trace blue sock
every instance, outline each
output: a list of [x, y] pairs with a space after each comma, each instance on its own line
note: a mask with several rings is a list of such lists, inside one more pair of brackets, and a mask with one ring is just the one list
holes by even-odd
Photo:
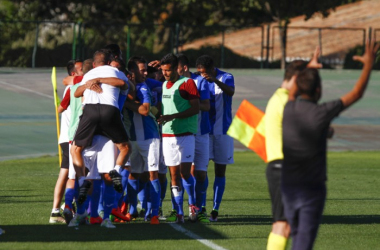
[[114, 204], [115, 197], [115, 193], [116, 193], [112, 185], [105, 185], [104, 192], [104, 196], [103, 194], [104, 200], [104, 214], [103, 219], [105, 219], [109, 218], [110, 215]]
[[156, 180], [150, 181], [150, 194], [151, 208], [151, 212], [152, 216], [156, 216], [158, 215], [158, 211], [160, 204], [161, 188], [160, 184], [159, 179], [154, 179]]
[[113, 208], [118, 208], [120, 204], [119, 203], [122, 199], [122, 195], [124, 194], [116, 192], [115, 194], [115, 198]]
[[100, 211], [104, 211], [104, 201], [103, 196], [104, 198], [104, 191], [105, 183], [103, 179], [101, 182], [101, 184], [100, 189], [101, 187], [99, 200], [98, 207], [98, 214]]
[[160, 202], [159, 207], [162, 207], [162, 203], [166, 195], [167, 186], [168, 182], [166, 178], [165, 181], [162, 183], [160, 183], [161, 190], [160, 195]]
[[65, 205], [67, 206], [71, 209], [73, 209], [72, 204], [72, 203], [74, 199], [75, 193], [75, 189], [73, 188], [66, 188], [65, 193]]
[[213, 185], [214, 193], [214, 202], [213, 209], [218, 210], [219, 210], [219, 207], [222, 200], [223, 194], [225, 189], [226, 179], [225, 177], [215, 177], [214, 186]]
[[127, 187], [128, 191], [127, 191], [130, 208], [129, 209], [129, 213], [132, 214], [137, 214], [137, 197], [139, 186], [139, 182], [138, 180], [134, 180], [128, 179], [128, 183]]
[[123, 191], [124, 189], [123, 195], [127, 195], [125, 194], [127, 191], [127, 186], [129, 174], [130, 174], [128, 170], [123, 168], [122, 172], [121, 170], [122, 181]]
[[195, 187], [196, 205], [199, 208], [203, 207], [202, 206], [203, 198], [205, 191], [206, 193], [205, 185], [206, 181], [204, 181], [196, 180]]
[[101, 190], [101, 180], [94, 180], [93, 183], [93, 190], [90, 204], [91, 212], [91, 217], [95, 217], [94, 218], [99, 216], [98, 212], [99, 202]]
[[189, 199], [189, 205], [195, 205], [195, 185], [194, 178], [195, 177], [191, 176], [186, 180], [182, 178], [183, 187], [186, 191], [188, 195]]
[[147, 182], [144, 182], [140, 180], [139, 183], [140, 186], [139, 189], [140, 190], [138, 194], [138, 198], [141, 204], [142, 208], [146, 210], [147, 208], [146, 191]]
[[145, 211], [145, 218], [149, 217], [151, 213], [152, 206], [151, 199], [150, 191], [151, 187], [150, 186], [150, 182], [148, 182], [145, 187], [144, 189], [145, 195], [146, 206]]
[[178, 208], [177, 213], [178, 214], [180, 215], [184, 215], [183, 210], [183, 190], [179, 191], [179, 187], [172, 187], [172, 191], [175, 203]]
[[206, 207], [206, 205], [207, 191], [209, 184], [208, 174], [207, 176], [206, 174], [206, 178], [204, 182], [204, 188], [205, 192], [203, 193], [201, 206], [204, 207]]

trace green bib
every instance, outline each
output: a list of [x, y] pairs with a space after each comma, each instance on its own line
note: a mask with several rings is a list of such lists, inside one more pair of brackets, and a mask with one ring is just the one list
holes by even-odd
[[76, 132], [79, 122], [79, 118], [82, 114], [83, 111], [82, 106], [82, 99], [81, 97], [77, 98], [74, 96], [74, 94], [76, 90], [79, 86], [79, 84], [73, 85], [75, 86], [70, 87], [70, 107], [71, 111], [70, 124], [68, 133], [69, 137], [69, 141], [72, 141]]
[[[185, 82], [189, 79], [181, 76], [174, 84], [170, 89], [167, 89], [167, 81], [164, 82], [162, 92], [162, 115], [168, 115], [183, 112], [191, 107], [188, 100], [182, 98], [179, 91], [179, 87]], [[178, 134], [189, 133], [196, 134], [198, 125], [197, 123], [198, 119], [197, 115], [185, 118], [176, 118], [171, 121], [164, 124], [162, 128], [162, 134]]]

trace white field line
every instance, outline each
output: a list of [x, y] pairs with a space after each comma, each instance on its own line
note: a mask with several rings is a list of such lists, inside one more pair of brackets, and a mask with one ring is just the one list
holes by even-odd
[[0, 81], [0, 84], [6, 85], [14, 88], [20, 89], [24, 91], [30, 92], [38, 95], [52, 99], [54, 99], [54, 97], [49, 95], [38, 92], [30, 89], [15, 85], [2, 81]]
[[176, 230], [183, 233], [189, 237], [192, 238], [205, 245], [212, 249], [217, 250], [228, 250], [206, 239], [204, 239], [200, 236], [188, 230], [177, 224], [168, 224], [171, 226]]

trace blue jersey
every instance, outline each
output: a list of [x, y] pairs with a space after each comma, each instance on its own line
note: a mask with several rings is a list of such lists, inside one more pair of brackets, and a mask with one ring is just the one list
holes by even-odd
[[[200, 95], [200, 101], [205, 100], [209, 100], [210, 98], [210, 92], [207, 80], [200, 75], [195, 74], [191, 73], [191, 77], [194, 81], [197, 87], [198, 91]], [[203, 135], [209, 133], [210, 133], [211, 129], [209, 117], [209, 112], [205, 111], [200, 111], [198, 117], [198, 130], [197, 135]]]
[[151, 106], [157, 106], [157, 103], [162, 101], [162, 87], [163, 83], [154, 79], [150, 78], [147, 78], [145, 81], [151, 92], [152, 98]]
[[[221, 135], [226, 133], [231, 123], [232, 119], [232, 96], [229, 96], [222, 91], [214, 82], [210, 83], [209, 81], [210, 99], [210, 108], [209, 115], [211, 127], [211, 134], [216, 135]], [[222, 71], [216, 68], [216, 79], [233, 88], [235, 88], [234, 82], [234, 78], [232, 74]]]
[[[128, 128], [131, 141], [141, 141], [150, 139], [155, 138], [159, 138], [158, 126], [155, 119], [152, 114], [147, 115], [149, 116], [144, 116], [138, 113], [139, 112], [134, 112], [128, 109], [128, 114], [131, 121], [130, 127]], [[136, 86], [136, 100], [142, 104], [147, 103], [151, 104], [151, 94], [149, 89], [146, 83], [137, 83]]]

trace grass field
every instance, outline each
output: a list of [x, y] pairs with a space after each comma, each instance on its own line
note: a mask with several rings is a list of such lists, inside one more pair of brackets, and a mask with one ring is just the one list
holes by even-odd
[[[6, 161], [0, 162], [1, 175], [0, 198], [0, 227], [7, 232], [0, 236], [0, 249], [166, 249], [209, 249], [209, 248], [185, 234], [164, 223], [156, 226], [140, 221], [127, 224], [119, 224], [115, 230], [107, 229], [96, 226], [81, 226], [78, 230], [62, 225], [50, 225], [48, 222], [52, 204], [53, 191], [58, 172], [57, 157], [43, 157], [30, 159]], [[380, 183], [379, 152], [333, 152], [328, 155], [329, 168], [328, 195], [323, 220], [314, 249], [380, 249]], [[271, 227], [270, 204], [265, 177], [265, 164], [252, 152], [236, 152], [235, 157], [236, 163], [227, 168], [227, 187], [221, 207], [219, 222], [207, 225], [187, 222], [182, 227], [225, 249], [265, 249], [267, 237]], [[210, 182], [207, 210], [211, 210], [213, 174], [209, 170]], [[169, 211], [169, 199], [165, 199], [164, 210]]]

